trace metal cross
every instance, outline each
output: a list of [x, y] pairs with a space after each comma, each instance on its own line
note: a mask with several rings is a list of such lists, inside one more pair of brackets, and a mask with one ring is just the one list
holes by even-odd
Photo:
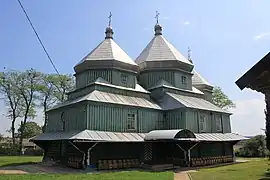
[[111, 26], [112, 13], [110, 11], [110, 14], [108, 18], [109, 18], [109, 26]]
[[157, 21], [157, 24], [159, 24], [159, 23], [158, 19], [160, 14], [157, 10], [156, 12], [156, 16], [155, 17]]

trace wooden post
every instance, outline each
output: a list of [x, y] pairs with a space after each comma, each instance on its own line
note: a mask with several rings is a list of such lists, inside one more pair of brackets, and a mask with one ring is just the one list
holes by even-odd
[[266, 135], [267, 149], [270, 150], [270, 90], [267, 90], [265, 93], [265, 101], [266, 105], [265, 114], [266, 126], [265, 133]]

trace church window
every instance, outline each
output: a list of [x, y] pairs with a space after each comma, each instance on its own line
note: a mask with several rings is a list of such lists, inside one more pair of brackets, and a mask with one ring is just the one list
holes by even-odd
[[206, 130], [206, 116], [204, 115], [200, 115], [199, 124], [200, 132], [205, 132]]
[[185, 85], [187, 84], [187, 78], [184, 76], [181, 77], [182, 84], [186, 84]]
[[136, 130], [136, 120], [137, 122], [136, 118], [136, 114], [134, 113], [129, 113], [128, 116], [127, 122], [128, 120], [127, 125], [127, 129], [130, 130]]
[[127, 75], [123, 74], [121, 74], [121, 81], [123, 84], [127, 84], [127, 79], [128, 79]]
[[216, 117], [216, 130], [218, 131], [222, 131], [222, 119], [220, 115]]

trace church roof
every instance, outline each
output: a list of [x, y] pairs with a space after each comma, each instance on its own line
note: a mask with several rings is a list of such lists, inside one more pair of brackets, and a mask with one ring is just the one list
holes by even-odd
[[178, 94], [173, 93], [169, 92], [166, 92], [166, 96], [164, 96], [162, 101], [159, 102], [161, 102], [160, 106], [165, 110], [168, 110], [180, 108], [191, 108], [205, 110], [217, 112], [227, 113], [229, 114], [231, 113], [227, 111], [220, 108], [216, 106], [210, 102], [202, 98], [195, 97]]
[[106, 38], [95, 48], [80, 61], [74, 68], [76, 72], [91, 68], [109, 68], [111, 67], [118, 68], [135, 71], [135, 73], [138, 69], [138, 65], [126, 54], [122, 48], [118, 46], [116, 42], [114, 41], [112, 36], [113, 32], [111, 28], [107, 28], [105, 34], [106, 32]]
[[[154, 65], [160, 66], [159, 63], [165, 62], [162, 66], [162, 67], [166, 67], [177, 68], [177, 63], [182, 68], [183, 68], [188, 71], [192, 70], [193, 66], [193, 64], [186, 58], [170, 43], [163, 36], [161, 32], [161, 26], [156, 24], [155, 29], [156, 34], [155, 35], [149, 43], [144, 49], [141, 53], [136, 59], [135, 61], [140, 67], [140, 69], [148, 68], [152, 68], [151, 67], [144, 67], [147, 66], [154, 66], [153, 68], [158, 68]], [[176, 62], [176, 67], [175, 66], [175, 64], [171, 63], [174, 61]], [[157, 28], [160, 28], [159, 31], [157, 34]], [[187, 69], [185, 69], [185, 65], [186, 67], [187, 65]]]
[[202, 85], [213, 86], [203, 78], [197, 71], [193, 70], [192, 83], [194, 85]]
[[94, 90], [94, 91], [84, 96], [77, 98], [73, 100], [69, 100], [61, 104], [57, 105], [50, 109], [51, 110], [66, 106], [85, 101], [101, 102], [103, 103], [116, 104], [129, 106], [140, 107], [148, 108], [153, 109], [157, 109], [161, 110], [160, 106], [154, 102], [150, 100], [140, 97], [129, 96], [117, 94], [106, 92], [101, 91], [97, 90]]

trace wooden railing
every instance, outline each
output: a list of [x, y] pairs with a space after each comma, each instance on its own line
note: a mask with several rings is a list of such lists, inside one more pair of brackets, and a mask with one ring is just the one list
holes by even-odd
[[233, 162], [233, 156], [218, 156], [216, 157], [210, 157], [196, 158], [192, 158], [191, 161], [191, 166], [202, 166], [211, 165], [225, 163]]
[[98, 163], [98, 169], [101, 170], [120, 169], [129, 168], [136, 168], [140, 167], [140, 163], [138, 159], [119, 159], [117, 160], [99, 160]]

